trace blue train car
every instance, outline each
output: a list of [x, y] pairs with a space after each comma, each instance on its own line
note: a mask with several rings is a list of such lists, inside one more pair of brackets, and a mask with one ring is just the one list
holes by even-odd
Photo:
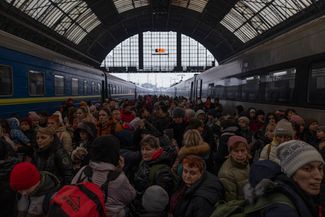
[[81, 100], [97, 102], [106, 97], [134, 98], [136, 93], [136, 85], [110, 75], [106, 74], [100, 70], [84, 65], [69, 58], [2, 31], [0, 31], [0, 117], [8, 117], [14, 113], [20, 116], [25, 116], [28, 111], [45, 111], [49, 113], [59, 109], [62, 103], [68, 98], [72, 98], [77, 102]]

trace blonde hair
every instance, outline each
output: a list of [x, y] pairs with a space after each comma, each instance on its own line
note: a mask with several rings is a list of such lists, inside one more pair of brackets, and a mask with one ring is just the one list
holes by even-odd
[[203, 140], [198, 130], [194, 129], [190, 129], [186, 131], [183, 137], [183, 146], [189, 147], [193, 146], [197, 146], [201, 144], [203, 141]]

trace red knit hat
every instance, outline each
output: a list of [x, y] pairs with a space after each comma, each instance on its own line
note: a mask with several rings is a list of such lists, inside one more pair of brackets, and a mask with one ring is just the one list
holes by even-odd
[[244, 143], [248, 148], [248, 144], [246, 138], [240, 136], [234, 135], [235, 136], [231, 136], [228, 140], [227, 144], [228, 146], [228, 150], [232, 150], [230, 149], [234, 148], [235, 144], [240, 143], [238, 142]]
[[21, 162], [23, 163], [18, 163], [13, 169], [10, 174], [10, 186], [13, 190], [17, 191], [24, 190], [28, 189], [37, 184], [40, 180], [40, 173], [34, 165], [28, 162]]

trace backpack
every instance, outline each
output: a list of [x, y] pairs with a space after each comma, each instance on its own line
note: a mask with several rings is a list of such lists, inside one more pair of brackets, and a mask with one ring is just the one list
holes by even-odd
[[[104, 195], [104, 200], [106, 204], [108, 193], [108, 184], [109, 182], [114, 180], [120, 175], [121, 171], [116, 170], [114, 171], [110, 171], [107, 175], [106, 181], [100, 186], [100, 189], [103, 191]], [[79, 177], [77, 183], [79, 183], [85, 180], [89, 181], [87, 182], [92, 182], [92, 176], [93, 172], [91, 167], [88, 164], [81, 173]], [[81, 178], [84, 173], [85, 177], [83, 178]]]
[[84, 217], [88, 216], [95, 217], [105, 217], [104, 198], [103, 192], [101, 190], [98, 186], [92, 183], [88, 182], [84, 182], [74, 185], [67, 185], [60, 189], [52, 198], [50, 202], [51, 207], [50, 208], [50, 212], [57, 208], [61, 210], [70, 217]]
[[283, 194], [279, 193], [274, 193], [269, 195], [260, 197], [257, 200], [254, 204], [249, 204], [247, 200], [233, 200], [225, 203], [219, 202], [215, 205], [216, 208], [210, 217], [247, 217], [259, 212], [261, 215], [259, 216], [263, 216], [262, 213], [265, 208], [271, 205], [276, 204], [283, 204], [289, 206], [293, 209], [295, 207], [288, 197]]

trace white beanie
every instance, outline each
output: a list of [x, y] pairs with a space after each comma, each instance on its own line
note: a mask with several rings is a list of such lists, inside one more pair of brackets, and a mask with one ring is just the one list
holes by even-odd
[[280, 144], [277, 148], [277, 153], [278, 157], [280, 160], [280, 165], [284, 173], [289, 177], [291, 177], [298, 169], [307, 164], [314, 161], [318, 161], [324, 163], [323, 159], [319, 152], [311, 145], [305, 142], [297, 140], [290, 140], [290, 141]]

